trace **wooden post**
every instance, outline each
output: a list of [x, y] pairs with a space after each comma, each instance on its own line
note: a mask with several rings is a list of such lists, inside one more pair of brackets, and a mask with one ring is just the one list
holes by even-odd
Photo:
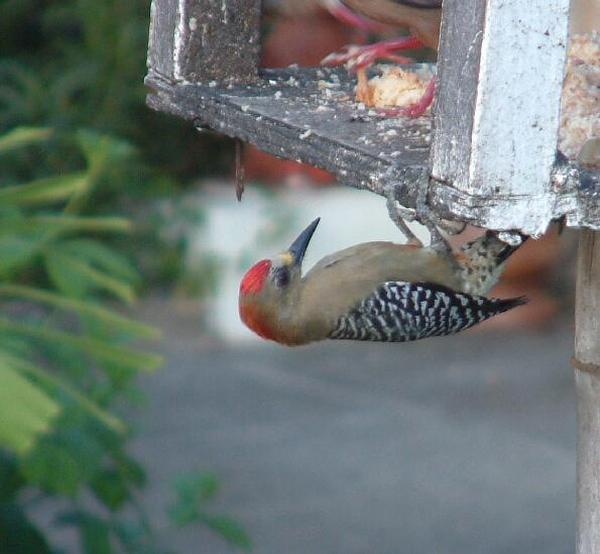
[[575, 356], [574, 364], [577, 405], [577, 509], [576, 554], [598, 554], [600, 550], [600, 231], [581, 230], [577, 266]]
[[[600, 281], [600, 232], [582, 228], [580, 232], [577, 268], [575, 319], [575, 355], [573, 359], [577, 406], [577, 473], [576, 554], [594, 554], [600, 551]], [[591, 0], [573, 0], [571, 7], [571, 33], [589, 32], [598, 28], [600, 21], [600, 6]], [[583, 164], [592, 160], [580, 159]]]

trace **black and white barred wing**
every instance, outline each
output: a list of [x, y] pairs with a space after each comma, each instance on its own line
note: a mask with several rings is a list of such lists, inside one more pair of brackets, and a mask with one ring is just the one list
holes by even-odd
[[415, 283], [397, 281], [384, 283], [347, 314], [340, 318], [334, 331], [330, 334], [329, 338], [338, 339], [400, 342], [422, 339], [428, 337], [454, 334], [526, 302], [524, 298], [494, 299], [462, 293], [437, 284], [421, 282]]

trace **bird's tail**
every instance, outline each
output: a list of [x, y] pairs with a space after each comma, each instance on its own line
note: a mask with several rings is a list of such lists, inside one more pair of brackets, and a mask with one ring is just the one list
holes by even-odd
[[519, 296], [521, 297], [516, 297], [504, 299], [494, 299], [496, 311], [496, 315], [497, 314], [503, 313], [512, 309], [519, 306], [526, 304], [529, 300], [524, 296]]

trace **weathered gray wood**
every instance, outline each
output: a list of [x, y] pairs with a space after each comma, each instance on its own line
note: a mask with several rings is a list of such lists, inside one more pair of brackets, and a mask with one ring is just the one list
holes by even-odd
[[582, 230], [580, 236], [577, 270], [576, 319], [575, 357], [582, 364], [596, 364], [600, 367], [600, 237], [600, 233], [594, 231]]
[[360, 107], [353, 101], [354, 80], [342, 69], [291, 69], [262, 71], [261, 81], [250, 86], [225, 87], [193, 85], [172, 85], [149, 77], [146, 82], [154, 90], [148, 97], [148, 104], [155, 109], [171, 113], [192, 121], [198, 126], [206, 125], [221, 133], [255, 144], [264, 151], [282, 157], [309, 163], [335, 173], [344, 184], [369, 190], [384, 195], [390, 187], [395, 187], [398, 200], [408, 207], [414, 207], [418, 186], [424, 180], [429, 149], [430, 119], [387, 118]]
[[475, 105], [477, 90], [477, 85], [485, 11], [485, 3], [479, 0], [444, 0], [438, 58], [438, 79], [436, 93], [436, 106], [434, 111], [432, 144], [431, 148], [432, 168], [434, 178], [451, 184], [468, 180], [468, 163], [470, 159], [474, 117], [474, 111], [471, 107]]
[[[247, 141], [272, 154], [285, 158], [298, 160], [329, 170], [337, 175], [341, 183], [385, 195], [392, 187], [399, 202], [409, 208], [414, 208], [419, 187], [427, 185], [430, 127], [429, 119], [384, 118], [359, 107], [352, 100], [354, 83], [344, 70], [290, 68], [282, 70], [264, 70], [259, 81], [251, 85], [239, 86], [211, 84], [191, 85], [169, 83], [155, 75], [149, 75], [145, 82], [152, 90], [148, 97], [148, 104], [155, 109], [174, 114], [194, 122], [198, 128], [208, 126], [221, 133]], [[566, 216], [568, 226], [600, 228], [600, 172], [583, 168], [560, 159], [552, 174], [553, 203], [552, 216], [556, 218]], [[466, 194], [447, 184], [434, 181], [430, 186], [430, 199], [439, 216], [449, 218], [453, 216], [481, 226], [502, 199], [495, 197], [487, 199]], [[499, 230], [511, 227], [498, 226]]]
[[[549, 209], [541, 215], [535, 211], [535, 205], [531, 203], [529, 216], [532, 221], [540, 221], [539, 217], [554, 219], [565, 217], [567, 226], [578, 228], [600, 229], [600, 171], [580, 166], [574, 162], [569, 162], [559, 155], [550, 177]], [[510, 205], [506, 207], [506, 199], [501, 195], [493, 195], [487, 198], [470, 195], [446, 184], [434, 180], [430, 185], [430, 200], [436, 210], [443, 209], [448, 216], [483, 227], [501, 208], [510, 209]], [[498, 230], [515, 228], [507, 224], [489, 228]]]
[[441, 92], [437, 103], [436, 132], [432, 142], [431, 169], [434, 178], [453, 187], [465, 198], [460, 215], [479, 220], [481, 225], [492, 228], [515, 228], [531, 234], [542, 233], [553, 216], [554, 199], [550, 185], [556, 152], [561, 92], [568, 34], [569, 0], [451, 0], [445, 2], [439, 66]]
[[191, 83], [215, 81], [250, 82], [256, 79], [259, 52], [260, 20], [260, 0], [152, 0], [148, 58], [149, 72], [169, 81]]
[[600, 233], [596, 231], [582, 230], [580, 236], [577, 270], [575, 356], [575, 378], [577, 401], [577, 516], [576, 554], [597, 554], [600, 550], [600, 356], [600, 265]]

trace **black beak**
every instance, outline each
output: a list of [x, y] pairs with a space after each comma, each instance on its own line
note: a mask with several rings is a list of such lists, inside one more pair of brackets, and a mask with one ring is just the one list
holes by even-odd
[[321, 219], [317, 218], [297, 237], [288, 250], [292, 256], [294, 265], [300, 265], [303, 259], [311, 239]]

